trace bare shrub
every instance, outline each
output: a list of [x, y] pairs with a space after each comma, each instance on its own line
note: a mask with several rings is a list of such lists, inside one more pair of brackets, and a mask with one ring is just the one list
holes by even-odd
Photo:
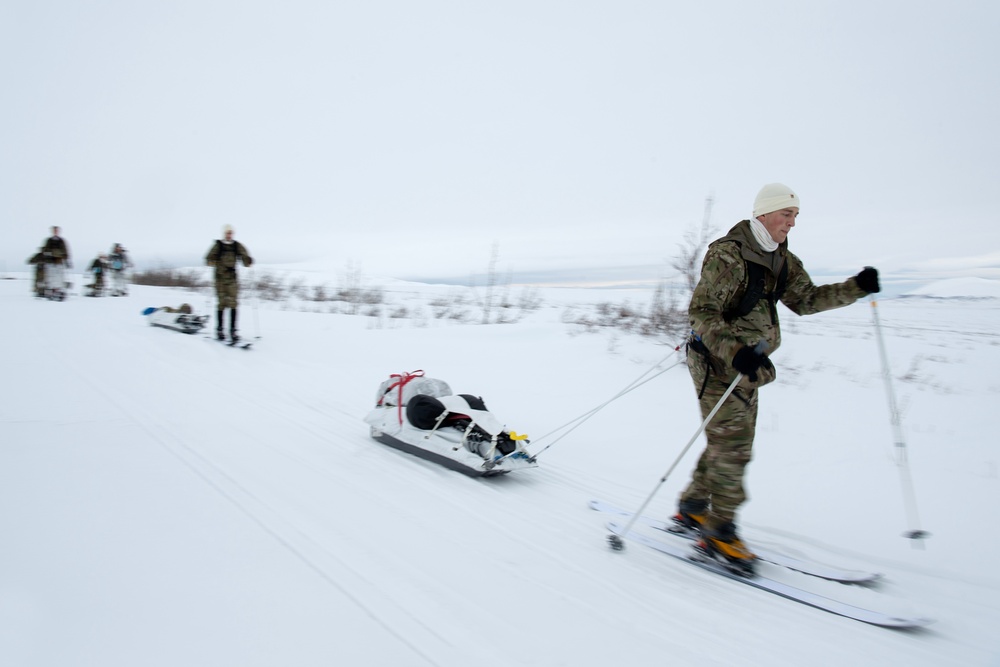
[[375, 288], [364, 289], [358, 295], [362, 303], [370, 305], [383, 304], [385, 301], [385, 294], [382, 288], [375, 287]]
[[303, 279], [301, 278], [289, 279], [289, 283], [287, 289], [288, 293], [291, 297], [303, 300], [308, 300], [308, 290]]
[[711, 223], [711, 211], [714, 201], [712, 195], [706, 197], [704, 214], [700, 226], [689, 228], [684, 235], [684, 242], [678, 245], [679, 249], [671, 264], [684, 278], [689, 293], [693, 293], [695, 287], [700, 277], [700, 263], [710, 238], [716, 233], [716, 229]]
[[271, 301], [280, 301], [286, 299], [286, 292], [283, 280], [272, 273], [268, 272], [263, 272], [254, 278], [250, 284], [251, 289], [255, 290], [258, 297], [264, 300]]
[[468, 300], [462, 292], [452, 292], [448, 295], [434, 298], [427, 304], [431, 307], [433, 315], [435, 319], [450, 319], [454, 321], [465, 321], [471, 317], [470, 309], [468, 307]]
[[518, 297], [516, 307], [525, 312], [538, 310], [541, 306], [543, 301], [537, 288], [528, 286], [523, 288]]
[[641, 335], [648, 336], [664, 335], [671, 338], [676, 338], [683, 334], [689, 328], [689, 322], [686, 310], [678, 308], [676, 294], [671, 291], [668, 298], [665, 284], [661, 282], [657, 287], [646, 315], [639, 323], [638, 331]]
[[143, 271], [133, 272], [131, 283], [139, 285], [171, 287], [177, 287], [194, 290], [208, 287], [210, 283], [202, 277], [201, 272], [194, 270], [182, 270], [163, 268], [159, 268]]
[[327, 291], [327, 287], [325, 284], [313, 285], [312, 290], [311, 300], [318, 302], [322, 302], [330, 300], [330, 296]]
[[423, 307], [418, 306], [413, 310], [412, 317], [413, 326], [420, 328], [428, 327], [429, 323], [429, 319], [426, 312]]
[[677, 309], [677, 297], [671, 292], [668, 297], [668, 291], [665, 283], [661, 283], [657, 288], [648, 307], [644, 309], [634, 306], [627, 300], [621, 303], [605, 302], [599, 303], [588, 309], [578, 307], [565, 311], [562, 317], [563, 322], [581, 327], [586, 331], [591, 332], [602, 330], [623, 331], [649, 337], [665, 336], [672, 339], [681, 336], [688, 326], [686, 310]]
[[538, 309], [542, 303], [536, 288], [527, 287], [523, 288], [520, 297], [515, 300], [511, 294], [511, 276], [510, 271], [501, 279], [496, 268], [499, 257], [499, 245], [495, 240], [491, 247], [491, 252], [486, 273], [486, 282], [481, 295], [473, 285], [474, 298], [482, 313], [481, 324], [518, 322], [527, 312]]

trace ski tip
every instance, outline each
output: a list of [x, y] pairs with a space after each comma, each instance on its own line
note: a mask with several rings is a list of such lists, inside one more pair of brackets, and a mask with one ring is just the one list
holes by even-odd
[[934, 623], [934, 619], [925, 617], [892, 617], [879, 622], [872, 622], [873, 625], [896, 630], [907, 631], [919, 631]]

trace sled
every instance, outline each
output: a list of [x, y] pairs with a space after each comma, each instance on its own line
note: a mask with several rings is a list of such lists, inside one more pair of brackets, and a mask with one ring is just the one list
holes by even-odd
[[193, 334], [198, 332], [206, 326], [209, 316], [205, 315], [200, 316], [194, 315], [190, 305], [182, 304], [179, 308], [165, 307], [155, 308], [151, 307], [144, 310], [142, 314], [149, 318], [150, 325], [188, 334]]
[[370, 427], [370, 437], [391, 447], [473, 477], [496, 476], [519, 470], [537, 467], [537, 462], [523, 447], [529, 442], [525, 437], [507, 429], [486, 407], [481, 398], [468, 394], [454, 395], [447, 383], [437, 379], [424, 377], [422, 370], [391, 377], [380, 385], [376, 398], [376, 407], [364, 418]]

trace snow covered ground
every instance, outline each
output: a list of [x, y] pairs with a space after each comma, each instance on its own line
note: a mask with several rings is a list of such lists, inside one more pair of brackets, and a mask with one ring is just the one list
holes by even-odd
[[[893, 631], [852, 621], [728, 581], [635, 544], [618, 554], [605, 546], [607, 516], [587, 509], [593, 497], [634, 509], [647, 497], [699, 424], [695, 395], [685, 368], [677, 366], [610, 405], [539, 457], [540, 468], [499, 478], [474, 480], [376, 443], [362, 420], [380, 382], [391, 374], [422, 369], [460, 392], [478, 394], [508, 427], [531, 435], [535, 452], [556, 438], [536, 439], [604, 402], [660, 362], [663, 369], [676, 360], [666, 342], [609, 332], [586, 334], [561, 320], [568, 304], [615, 299], [616, 293], [542, 289], [543, 306], [516, 324], [478, 325], [300, 312], [275, 303], [243, 308], [243, 333], [264, 337], [251, 352], [148, 326], [141, 310], [188, 301], [204, 313], [206, 297], [174, 289], [134, 287], [129, 297], [47, 302], [30, 297], [27, 279], [0, 280], [3, 361], [0, 393], [0, 664], [22, 667], [468, 665], [1000, 665], [1000, 579], [996, 567], [1000, 469], [993, 417], [1000, 397], [1000, 301], [914, 298], [878, 301], [900, 404], [921, 527], [933, 533], [922, 549], [900, 535], [908, 527], [869, 304], [865, 303], [805, 319], [783, 311], [785, 343], [774, 357], [780, 381], [763, 390], [757, 442], [741, 524], [751, 541], [848, 567], [881, 571], [886, 579], [875, 591], [815, 580], [813, 585], [833, 595], [936, 619], [925, 631]], [[667, 518], [700, 448], [699, 442], [657, 492], [649, 513]], [[390, 296], [416, 303], [437, 289], [412, 285]]]

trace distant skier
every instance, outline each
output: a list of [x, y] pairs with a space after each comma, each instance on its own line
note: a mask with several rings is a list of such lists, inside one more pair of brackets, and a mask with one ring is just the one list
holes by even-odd
[[224, 309], [230, 309], [230, 338], [233, 343], [239, 341], [237, 322], [239, 284], [237, 274], [237, 265], [240, 261], [246, 267], [252, 266], [253, 260], [246, 248], [239, 242], [233, 239], [233, 228], [227, 224], [224, 228], [224, 238], [215, 242], [206, 257], [206, 264], [215, 268], [215, 286], [218, 299], [216, 337], [220, 340], [225, 340], [224, 329]]
[[108, 269], [108, 256], [102, 253], [94, 259], [89, 268], [92, 279], [92, 283], [86, 286], [90, 289], [88, 296], [102, 296], [105, 288], [105, 274]]
[[45, 296], [51, 299], [63, 300], [66, 295], [65, 269], [72, 267], [68, 245], [60, 235], [61, 231], [60, 227], [54, 225], [51, 229], [52, 236], [44, 241], [42, 248], [45, 266]]
[[877, 270], [869, 267], [842, 283], [814, 286], [800, 259], [788, 250], [787, 236], [799, 213], [799, 197], [785, 185], [775, 183], [763, 186], [755, 201], [752, 220], [744, 220], [709, 246], [688, 311], [693, 332], [687, 344], [687, 364], [699, 398], [702, 420], [716, 406], [739, 372], [745, 376], [705, 430], [707, 442], [686, 489], [681, 493], [676, 521], [701, 532], [701, 547], [711, 556], [751, 573], [754, 556], [737, 535], [736, 511], [746, 499], [743, 481], [745, 466], [750, 462], [758, 408], [757, 388], [775, 380], [775, 369], [768, 357], [781, 343], [777, 306], [779, 300], [795, 314], [806, 315], [848, 305], [864, 296], [880, 290]]
[[33, 289], [34, 294], [39, 297], [45, 296], [45, 266], [46, 260], [43, 252], [40, 250], [28, 260], [27, 263], [35, 266]]
[[108, 257], [108, 264], [111, 270], [112, 282], [112, 296], [123, 296], [127, 295], [127, 269], [131, 268], [132, 264], [124, 247], [120, 244], [116, 243], [113, 247], [111, 253]]

